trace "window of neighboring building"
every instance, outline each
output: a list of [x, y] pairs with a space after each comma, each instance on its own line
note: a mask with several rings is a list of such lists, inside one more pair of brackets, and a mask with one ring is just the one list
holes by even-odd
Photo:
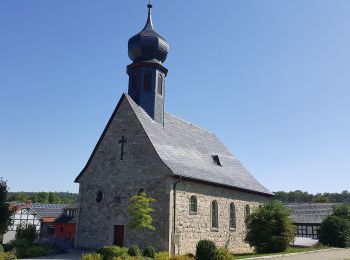
[[103, 198], [103, 194], [102, 191], [99, 190], [96, 195], [96, 202], [99, 203], [101, 202]]
[[151, 90], [151, 86], [152, 76], [151, 72], [145, 72], [144, 77], [144, 90], [148, 92], [152, 91]]
[[159, 95], [163, 95], [163, 77], [160, 73], [158, 76], [157, 88], [157, 92]]
[[217, 201], [213, 200], [215, 201], [212, 201], [211, 206], [211, 227], [214, 229], [218, 229], [218, 205]]
[[191, 196], [190, 201], [190, 213], [195, 214], [197, 213], [197, 200], [196, 196]]
[[230, 204], [229, 213], [229, 228], [232, 229], [236, 229], [236, 216], [235, 207], [234, 203], [232, 203]]

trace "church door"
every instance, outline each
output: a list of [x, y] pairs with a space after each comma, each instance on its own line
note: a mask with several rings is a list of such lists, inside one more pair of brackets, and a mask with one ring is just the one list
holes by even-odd
[[115, 225], [114, 228], [114, 245], [122, 247], [124, 246], [124, 225]]

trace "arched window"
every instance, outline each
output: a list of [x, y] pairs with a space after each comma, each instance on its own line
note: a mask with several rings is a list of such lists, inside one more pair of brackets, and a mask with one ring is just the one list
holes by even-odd
[[96, 194], [96, 202], [99, 203], [101, 202], [103, 198], [103, 194], [101, 190], [99, 190]]
[[215, 201], [212, 201], [211, 206], [211, 227], [215, 229], [219, 228], [218, 227], [218, 205], [217, 201], [213, 200]]
[[247, 204], [245, 207], [245, 215], [246, 217], [250, 215], [250, 206]]
[[197, 213], [197, 200], [196, 196], [191, 196], [190, 201], [190, 213], [195, 214]]
[[146, 73], [145, 71], [144, 78], [144, 90], [148, 92], [152, 91], [151, 90], [151, 86], [152, 76], [151, 72], [147, 71]]
[[236, 212], [234, 203], [232, 203], [230, 204], [229, 213], [229, 228], [232, 229], [236, 229]]
[[160, 73], [158, 76], [157, 88], [157, 92], [159, 95], [163, 95], [163, 77]]

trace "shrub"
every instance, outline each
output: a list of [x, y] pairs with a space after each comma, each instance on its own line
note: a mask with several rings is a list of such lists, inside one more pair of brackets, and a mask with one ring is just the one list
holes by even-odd
[[217, 252], [218, 252], [218, 260], [234, 260], [234, 256], [225, 248], [219, 248]]
[[154, 258], [155, 254], [155, 250], [153, 246], [147, 246], [143, 251], [143, 256], [147, 257]]
[[30, 258], [36, 257], [45, 256], [49, 254], [49, 250], [48, 247], [36, 245], [30, 247], [26, 249], [25, 248], [24, 256]]
[[289, 243], [294, 239], [294, 228], [288, 210], [280, 203], [276, 201], [271, 201], [259, 208], [253, 213], [246, 218], [247, 232], [245, 239], [246, 242], [250, 244], [250, 246], [255, 247], [255, 249], [258, 253], [262, 253], [279, 252], [283, 251], [287, 248]]
[[167, 260], [171, 259], [169, 257], [169, 253], [165, 251], [161, 251], [163, 252], [159, 252], [155, 254], [155, 259], [158, 260]]
[[88, 254], [83, 254], [81, 259], [84, 260], [103, 260], [103, 256], [101, 254], [95, 253], [92, 253]]
[[4, 252], [4, 249], [2, 245], [0, 243], [0, 253]]
[[333, 215], [337, 216], [341, 218], [346, 219], [350, 221], [350, 206], [348, 205], [341, 205], [337, 206], [334, 210], [334, 211]]
[[141, 251], [139, 247], [136, 245], [131, 246], [128, 250], [128, 255], [131, 256], [139, 256], [141, 255]]
[[124, 257], [128, 256], [128, 249], [123, 247], [113, 246], [106, 246], [102, 248], [101, 248], [96, 251], [97, 253], [102, 255], [104, 260], [110, 260], [114, 258], [115, 257]]
[[196, 259], [199, 260], [217, 260], [217, 249], [213, 241], [207, 240], [200, 240], [197, 245], [196, 248]]
[[4, 251], [7, 252], [13, 250], [15, 247], [15, 240], [13, 240], [8, 243], [7, 244], [3, 244]]
[[17, 231], [15, 236], [15, 240], [24, 240], [30, 243], [32, 243], [38, 236], [38, 232], [37, 234], [36, 227], [33, 225], [29, 225], [26, 227], [20, 227]]
[[118, 257], [112, 259], [114, 260], [154, 260], [151, 258], [139, 256], [127, 256], [125, 257]]
[[17, 259], [16, 255], [14, 251], [11, 251], [7, 252], [0, 252], [0, 259], [3, 260], [10, 260]]
[[340, 217], [333, 214], [329, 216], [323, 221], [319, 230], [319, 238], [321, 243], [327, 245], [338, 247], [350, 247], [350, 220], [345, 219]]
[[187, 254], [185, 255], [177, 255], [171, 258], [171, 260], [194, 260], [194, 258], [193, 254]]

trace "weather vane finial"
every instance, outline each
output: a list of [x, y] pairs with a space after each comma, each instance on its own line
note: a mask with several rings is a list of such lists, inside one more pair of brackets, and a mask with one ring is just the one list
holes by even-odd
[[152, 7], [153, 7], [151, 3], [151, 0], [147, 1], [149, 2], [147, 6], [150, 10]]

